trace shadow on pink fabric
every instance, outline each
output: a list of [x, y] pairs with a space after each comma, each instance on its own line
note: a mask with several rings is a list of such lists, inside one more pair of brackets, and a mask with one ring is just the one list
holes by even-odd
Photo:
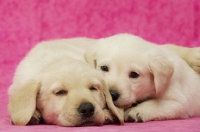
[[14, 126], [10, 124], [7, 108], [8, 99], [7, 90], [12, 81], [13, 75], [16, 67], [19, 62], [31, 48], [41, 40], [46, 40], [82, 36], [94, 38], [106, 37], [118, 33], [131, 33], [142, 37], [152, 42], [161, 44], [164, 43], [173, 43], [184, 46], [191, 47], [200, 46], [200, 0], [114, 0], [44, 0], [22, 0], [18, 1], [14, 0], [0, 0], [0, 82], [0, 132], [6, 132], [17, 131], [24, 132], [42, 132], [46, 131], [51, 132], [61, 131], [79, 132], [77, 131], [116, 132], [134, 131], [141, 132], [151, 132], [155, 131], [164, 132], [200, 132], [199, 117], [182, 120], [154, 121], [145, 123], [125, 123], [125, 126], [112, 125], [71, 128], [72, 127], [63, 127], [51, 125], [25, 126]]

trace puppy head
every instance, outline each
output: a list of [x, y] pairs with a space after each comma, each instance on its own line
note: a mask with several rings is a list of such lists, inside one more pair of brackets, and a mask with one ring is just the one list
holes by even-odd
[[[44, 69], [36, 80], [32, 80], [23, 85], [19, 85], [19, 89], [14, 93], [10, 97], [9, 106], [9, 110], [11, 117], [12, 122], [17, 125], [26, 125], [31, 118], [36, 108], [41, 112], [43, 118], [46, 123], [59, 125], [64, 126], [75, 126], [96, 125], [100, 125], [104, 123], [106, 117], [105, 116], [104, 109], [106, 109], [106, 100], [104, 94], [104, 89], [106, 89], [106, 85], [100, 73], [95, 70], [82, 62], [67, 60], [60, 61], [55, 61]], [[119, 115], [117, 109], [111, 104], [109, 108], [117, 114]]]
[[102, 71], [104, 78], [107, 82], [115, 105], [120, 106], [128, 106], [137, 101], [137, 100], [141, 100], [145, 99], [149, 97], [161, 95], [165, 89], [172, 75], [173, 71], [173, 67], [170, 63], [166, 56], [160, 53], [159, 49], [155, 48], [155, 46], [138, 37], [126, 34], [121, 34], [98, 40], [98, 44], [92, 48], [85, 52], [85, 56], [86, 60], [93, 66], [100, 71]]

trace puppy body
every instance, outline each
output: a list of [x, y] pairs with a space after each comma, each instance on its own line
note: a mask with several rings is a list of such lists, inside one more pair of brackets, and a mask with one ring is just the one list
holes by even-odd
[[[119, 113], [112, 103], [110, 95], [106, 84], [101, 74], [86, 63], [84, 59], [84, 51], [90, 44], [92, 40], [84, 38], [77, 38], [75, 39], [66, 39], [43, 42], [39, 44], [29, 52], [29, 53], [21, 62], [17, 68], [12, 84], [9, 89], [9, 103], [8, 107], [12, 122], [16, 125], [27, 125], [33, 117], [37, 124], [38, 123], [42, 115], [42, 117], [46, 123], [64, 126], [73, 126], [96, 125], [101, 125], [108, 120], [113, 123], [114, 119], [110, 111], [106, 107], [106, 103], [115, 115]], [[123, 117], [119, 120], [123, 123]], [[106, 96], [105, 100], [104, 92]]]
[[[149, 63], [157, 63], [156, 61], [160, 61], [159, 63], [166, 64], [162, 66], [155, 66], [156, 70], [150, 67], [150, 72], [152, 72], [154, 77], [154, 82], [156, 91], [156, 95], [151, 99], [144, 102], [135, 107], [130, 108], [126, 110], [125, 117], [125, 121], [134, 121], [138, 122], [142, 121], [147, 122], [145, 121], [156, 120], [173, 119], [186, 118], [196, 116], [200, 116], [200, 102], [198, 101], [200, 98], [200, 77], [199, 73], [195, 72], [187, 63], [169, 50], [165, 48], [158, 46], [157, 45], [155, 49], [153, 45], [151, 50], [151, 48], [148, 49], [156, 53], [159, 57], [162, 53], [169, 63], [163, 62], [164, 57], [157, 60], [153, 60]], [[166, 79], [167, 83], [162, 89], [161, 87], [161, 92], [157, 93], [157, 89], [159, 89], [159, 85], [156, 86], [156, 81], [160, 81], [157, 83], [165, 84], [162, 80]], [[161, 72], [157, 70], [160, 69], [166, 72], [163, 77]], [[170, 75], [168, 68], [173, 69], [172, 75]], [[157, 73], [155, 72], [160, 72], [161, 74]]]
[[[107, 81], [110, 88], [111, 89], [118, 92], [120, 96], [114, 103], [119, 106], [130, 106], [138, 100], [144, 100], [150, 97], [150, 99], [134, 107], [127, 109], [125, 113], [125, 121], [135, 121], [139, 122], [141, 121], [158, 120], [178, 118], [185, 118], [193, 116], [200, 116], [200, 104], [198, 100], [200, 97], [200, 75], [193, 70], [187, 63], [174, 53], [168, 49], [163, 46], [155, 45], [142, 39], [138, 37], [126, 34], [120, 34], [107, 38], [99, 40], [98, 48], [95, 47], [93, 50], [94, 52], [88, 51], [86, 55], [88, 62], [92, 64], [97, 69], [103, 72], [104, 76]], [[107, 68], [105, 71], [105, 66]]]
[[[174, 91], [170, 95], [171, 89], [163, 95], [163, 89], [156, 89], [155, 84], [159, 85], [159, 83], [154, 83], [155, 77], [152, 73], [152, 68], [150, 71], [148, 60], [150, 60], [148, 55], [140, 55], [150, 51], [147, 47], [153, 47], [148, 45], [147, 46], [137, 45], [139, 42], [134, 39], [135, 46], [126, 48], [125, 53], [123, 44], [132, 42], [130, 35], [126, 36], [121, 35], [104, 39], [97, 39], [97, 40], [85, 38], [63, 39], [44, 42], [39, 44], [22, 60], [17, 68], [12, 84], [9, 89], [9, 111], [13, 123], [17, 125], [24, 125], [33, 121], [34, 123], [38, 124], [42, 115], [46, 123], [55, 124], [66, 126], [95, 125], [99, 125], [110, 120], [111, 122], [114, 120], [109, 110], [105, 109], [105, 99], [102, 94], [103, 90], [106, 95], [106, 101], [109, 108], [120, 121], [123, 125], [123, 111], [116, 108], [113, 104], [106, 85], [100, 74], [85, 63], [84, 52], [88, 50], [85, 55], [87, 61], [97, 69], [102, 71], [101, 66], [105, 65], [109, 65], [109, 72], [103, 72], [104, 78], [108, 84], [110, 89], [118, 91], [120, 94], [119, 100], [113, 102], [119, 106], [129, 106], [136, 101], [145, 99], [148, 97], [159, 97], [159, 95], [170, 98], [174, 97], [174, 93], [180, 92], [179, 88]], [[180, 56], [188, 62], [194, 69], [198, 71], [198, 55], [196, 50], [194, 53], [192, 49], [175, 48], [175, 50], [173, 45], [168, 46], [168, 48], [172, 49]], [[80, 105], [86, 102], [93, 104], [95, 111], [94, 115], [89, 118], [81, 118], [77, 111]], [[163, 81], [164, 88], [173, 82], [169, 82], [170, 78], [183, 78], [183, 75], [173, 74], [169, 64], [166, 68], [166, 72], [162, 72], [162, 74], [171, 73]], [[179, 74], [188, 69], [184, 65], [183, 69], [178, 72], [179, 68], [174, 71]], [[126, 112], [127, 117], [132, 117], [134, 116], [133, 112]], [[188, 57], [184, 54], [179, 54], [179, 51], [183, 51], [187, 51]], [[175, 81], [174, 84], [179, 86], [182, 84]], [[141, 76], [135, 80], [133, 77], [137, 77], [137, 73]], [[188, 96], [195, 93], [191, 90], [190, 94], [187, 94]], [[184, 94], [188, 92], [188, 90], [182, 90]], [[195, 58], [195, 60], [189, 59], [191, 56]], [[193, 72], [189, 72], [186, 74], [196, 74]], [[175, 61], [167, 59], [168, 61], [175, 62]], [[186, 86], [190, 86], [188, 82]], [[184, 100], [185, 96], [181, 96]], [[192, 116], [196, 112], [191, 113]], [[165, 54], [170, 53], [165, 51]], [[122, 45], [121, 47], [116, 45]], [[177, 63], [171, 63], [174, 65]], [[109, 119], [105, 121], [107, 117]]]

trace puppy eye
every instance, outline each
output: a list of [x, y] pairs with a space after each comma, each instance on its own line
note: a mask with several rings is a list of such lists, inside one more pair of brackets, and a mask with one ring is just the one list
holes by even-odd
[[135, 72], [131, 72], [129, 75], [130, 78], [138, 78], [139, 77], [139, 73]]
[[67, 93], [67, 91], [65, 90], [58, 90], [60, 91], [56, 91], [55, 94], [56, 95], [60, 96], [61, 95], [66, 95]]
[[91, 92], [92, 91], [96, 91], [97, 89], [98, 88], [91, 86], [93, 87], [90, 87]]
[[101, 70], [104, 71], [108, 72], [109, 70], [110, 69], [106, 66], [101, 66]]

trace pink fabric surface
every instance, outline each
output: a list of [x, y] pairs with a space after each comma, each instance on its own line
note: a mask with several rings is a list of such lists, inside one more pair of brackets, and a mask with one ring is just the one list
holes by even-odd
[[55, 126], [51, 125], [27, 126], [14, 126], [9, 123], [9, 116], [7, 110], [7, 105], [8, 101], [7, 90], [12, 81], [14, 71], [18, 63], [31, 48], [38, 42], [42, 40], [48, 40], [58, 38], [66, 38], [70, 37], [83, 36], [95, 38], [104, 37], [118, 33], [130, 33], [138, 35], [150, 41], [158, 43], [174, 43], [178, 45], [191, 47], [200, 46], [200, 0], [116, 0], [37, 0], [0, 0], [0, 132], [8, 132], [12, 131], [29, 132], [50, 131], [48, 132], [77, 131], [94, 131], [121, 132], [126, 131], [149, 132], [155, 131], [164, 132], [175, 131], [180, 132], [200, 132], [200, 117], [183, 120], [155, 121], [144, 123], [127, 123], [123, 126], [113, 125], [102, 126], [98, 127], [94, 126], [88, 127], [80, 127], [76, 128]]

